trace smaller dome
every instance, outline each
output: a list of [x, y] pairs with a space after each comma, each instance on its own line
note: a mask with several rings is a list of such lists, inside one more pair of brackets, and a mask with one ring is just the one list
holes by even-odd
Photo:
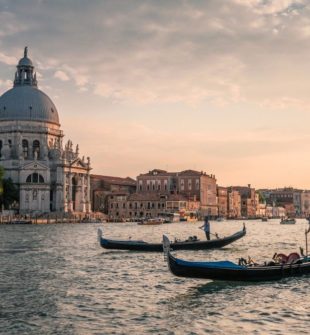
[[27, 57], [24, 57], [20, 59], [18, 65], [19, 66], [29, 66], [33, 67], [33, 64], [31, 60]]

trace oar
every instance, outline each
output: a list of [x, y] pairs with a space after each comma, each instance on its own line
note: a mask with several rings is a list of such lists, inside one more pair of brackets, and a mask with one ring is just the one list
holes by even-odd
[[[219, 238], [219, 237], [217, 233], [214, 234], [212, 233], [209, 234], [212, 235], [216, 237], [218, 240]], [[202, 230], [204, 230], [203, 227], [198, 227]]]

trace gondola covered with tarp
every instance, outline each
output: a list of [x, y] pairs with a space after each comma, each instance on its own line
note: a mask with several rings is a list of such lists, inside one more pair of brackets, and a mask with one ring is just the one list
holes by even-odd
[[[231, 235], [226, 237], [209, 240], [200, 240], [191, 238], [185, 241], [178, 241], [171, 243], [171, 247], [174, 250], [199, 250], [219, 248], [223, 247], [230, 244], [246, 235], [246, 229], [244, 226], [243, 229]], [[98, 229], [98, 239], [101, 246], [106, 249], [129, 250], [137, 251], [154, 252], [163, 252], [163, 243], [149, 243], [142, 240], [114, 240], [105, 238], [101, 229]]]
[[301, 256], [297, 253], [294, 252], [287, 256], [283, 254], [275, 254], [272, 260], [263, 264], [257, 264], [252, 261], [247, 261], [242, 258], [239, 260], [238, 264], [227, 260], [219, 261], [188, 261], [177, 258], [171, 254], [170, 250], [169, 239], [164, 235], [164, 249], [165, 255], [170, 271], [175, 275], [181, 277], [229, 281], [240, 281], [251, 282], [277, 280], [288, 277], [292, 277], [310, 274], [310, 256]]

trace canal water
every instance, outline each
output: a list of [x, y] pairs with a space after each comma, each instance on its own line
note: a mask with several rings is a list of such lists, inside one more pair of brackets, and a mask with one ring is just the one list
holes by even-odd
[[[23, 225], [0, 225], [0, 334], [58, 334], [216, 334], [309, 334], [310, 318], [310, 301], [309, 297], [310, 277], [286, 279], [278, 282], [267, 282], [256, 284], [248, 284], [179, 278], [173, 276], [168, 270], [161, 253], [148, 253], [104, 250], [97, 244], [97, 228], [102, 227], [106, 236], [113, 238], [126, 238], [143, 239], [150, 242], [160, 241], [164, 232], [171, 238], [184, 238], [195, 235], [204, 239], [203, 231], [198, 228], [202, 223], [177, 223], [158, 226], [140, 226], [134, 223]], [[305, 245], [304, 232], [307, 226], [306, 221], [299, 219], [296, 225], [280, 225], [278, 220], [246, 222], [247, 232], [246, 237], [223, 249], [210, 251], [181, 251], [176, 254], [180, 257], [191, 260], [226, 260], [236, 261], [240, 257], [250, 256], [257, 261], [269, 260], [275, 252], [290, 253]], [[228, 235], [242, 228], [242, 221], [211, 222], [211, 231], [222, 236]]]

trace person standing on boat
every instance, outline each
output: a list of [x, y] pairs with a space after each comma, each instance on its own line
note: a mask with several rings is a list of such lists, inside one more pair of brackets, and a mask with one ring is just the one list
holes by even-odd
[[209, 217], [207, 216], [205, 216], [204, 221], [204, 226], [203, 224], [200, 228], [204, 230], [207, 240], [210, 240], [210, 226]]

